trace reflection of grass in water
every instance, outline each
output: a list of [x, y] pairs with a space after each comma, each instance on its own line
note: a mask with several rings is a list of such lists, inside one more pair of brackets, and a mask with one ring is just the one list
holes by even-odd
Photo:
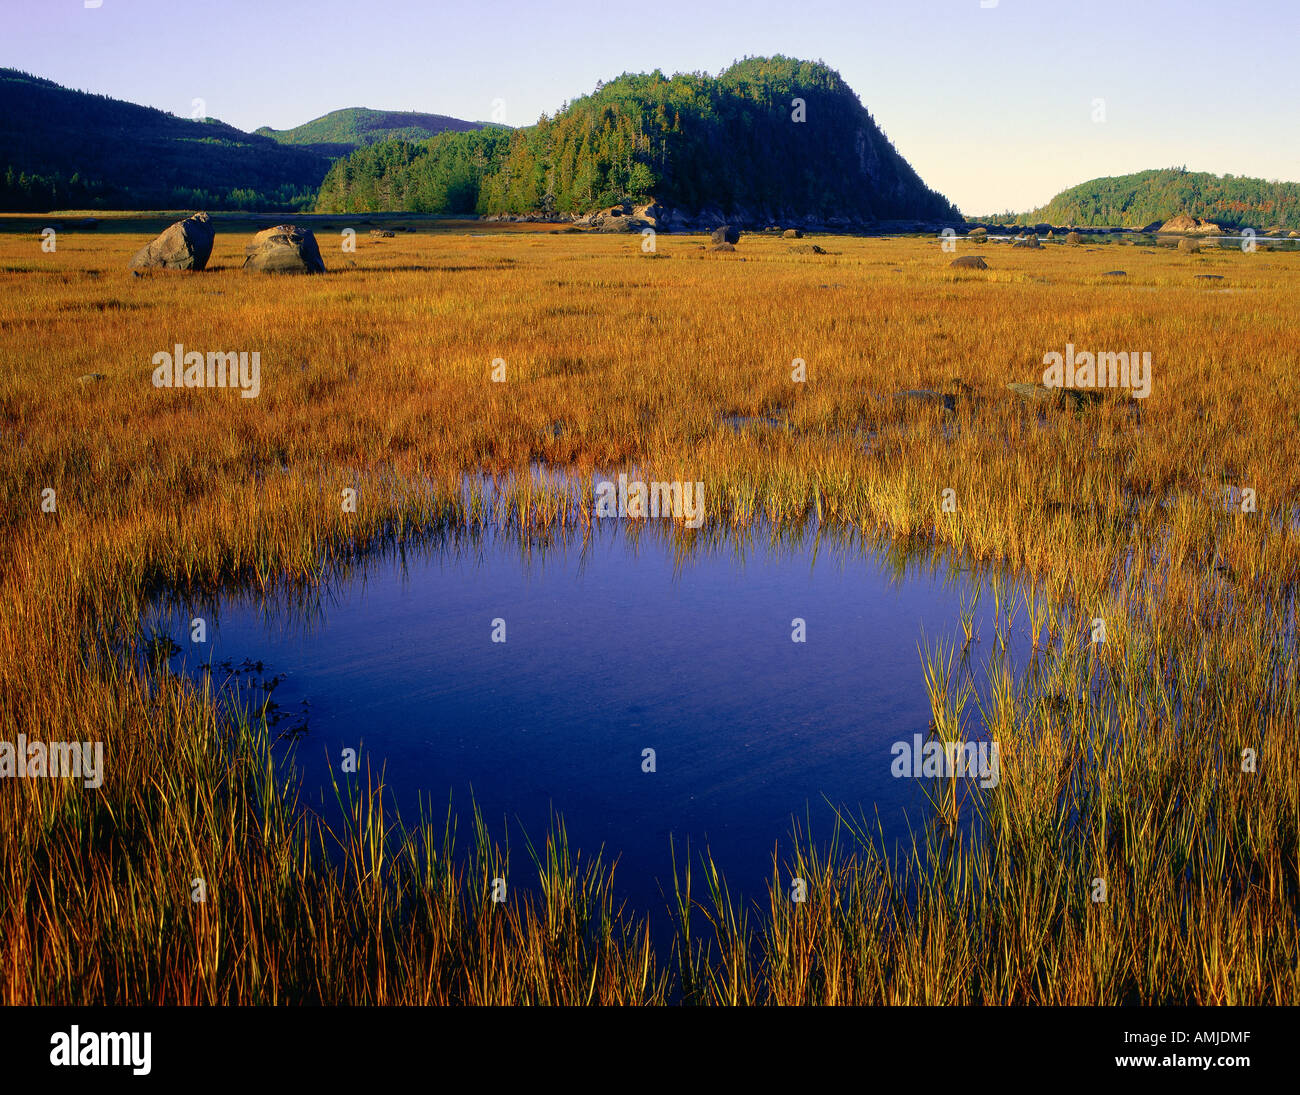
[[[642, 262], [635, 242], [587, 236], [404, 236], [321, 279], [250, 281], [237, 272], [244, 235], [219, 234], [211, 274], [113, 281], [145, 234], [71, 235], [56, 255], [33, 257], [30, 237], [0, 236], [0, 482], [4, 495], [0, 614], [0, 718], [36, 739], [105, 741], [105, 786], [93, 794], [53, 780], [0, 781], [3, 996], [6, 1001], [580, 999], [658, 998], [664, 976], [680, 987], [681, 965], [610, 929], [608, 950], [577, 945], [585, 891], [556, 889], [536, 917], [499, 915], [369, 812], [347, 840], [349, 870], [326, 872], [314, 852], [322, 838], [273, 777], [263, 736], [225, 733], [210, 695], [105, 652], [103, 636], [137, 651], [139, 610], [160, 589], [209, 594], [232, 580], [261, 590], [314, 582], [382, 547], [440, 531], [472, 550], [474, 536], [507, 526], [537, 561], [559, 537], [585, 534], [592, 496], [521, 482], [500, 501], [461, 494], [462, 473], [543, 465], [579, 471], [636, 466], [645, 479], [705, 481], [707, 527], [672, 532], [683, 564], [713, 537], [816, 524], [814, 535], [889, 536], [899, 553], [937, 554], [1037, 582], [1038, 664], [979, 686], [980, 722], [1001, 743], [1002, 782], [978, 795], [980, 840], [948, 835], [941, 810], [911, 859], [880, 861], [864, 845], [806, 852], [807, 901], [790, 903], [785, 876], [765, 911], [717, 909], [709, 957], [687, 952], [692, 999], [1298, 1002], [1298, 958], [1296, 588], [1294, 413], [1300, 399], [1287, 338], [1294, 310], [1294, 252], [1123, 253], [1133, 285], [1105, 284], [1116, 250], [984, 248], [989, 277], [955, 277], [932, 240], [841, 240], [835, 256], [793, 255], [777, 240], [745, 238], [748, 263]], [[1067, 343], [1153, 351], [1155, 384], [1136, 431], [1119, 399], [1043, 421], [1004, 387], [1038, 380], [1043, 354]], [[263, 395], [151, 389], [149, 355], [177, 340], [202, 349], [259, 349]], [[950, 411], [887, 395], [946, 386], [957, 371], [975, 397]], [[1205, 499], [1205, 487], [1256, 487], [1259, 513], [1226, 513]], [[1246, 297], [1207, 293], [1198, 273], [1226, 273]], [[723, 414], [783, 420], [789, 429], [727, 427]], [[188, 901], [193, 877], [209, 879], [207, 904]], [[495, 356], [510, 362], [507, 384], [488, 381]], [[1105, 644], [1086, 641], [1093, 616], [1107, 620]], [[55, 488], [57, 513], [23, 502]], [[341, 488], [359, 489], [357, 513], [340, 510]], [[790, 383], [792, 358], [808, 362], [808, 383]], [[1107, 880], [1107, 902], [1089, 900], [1091, 879]], [[956, 512], [941, 509], [942, 488], [956, 490]], [[79, 307], [95, 326], [57, 319]], [[661, 252], [695, 242], [662, 236]]]

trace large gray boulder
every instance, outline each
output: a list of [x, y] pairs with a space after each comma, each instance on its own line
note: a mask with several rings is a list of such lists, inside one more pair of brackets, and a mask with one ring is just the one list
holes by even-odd
[[729, 225], [723, 225], [714, 229], [711, 235], [711, 239], [714, 244], [720, 244], [724, 243], [734, 245], [739, 242], [740, 234], [739, 230], [733, 226]]
[[246, 247], [243, 269], [268, 273], [322, 273], [325, 269], [314, 234], [309, 230], [286, 224], [267, 229], [257, 233]]
[[173, 224], [155, 239], [135, 254], [129, 264], [129, 268], [153, 268], [200, 271], [205, 269], [213, 247], [215, 232], [208, 214], [201, 211], [182, 221]]

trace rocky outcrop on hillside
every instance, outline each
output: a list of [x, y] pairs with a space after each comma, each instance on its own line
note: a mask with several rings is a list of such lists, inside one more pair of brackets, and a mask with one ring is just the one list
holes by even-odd
[[1179, 214], [1166, 221], [1156, 230], [1161, 233], [1178, 233], [1190, 235], [1220, 235], [1224, 233], [1220, 225], [1186, 214]]

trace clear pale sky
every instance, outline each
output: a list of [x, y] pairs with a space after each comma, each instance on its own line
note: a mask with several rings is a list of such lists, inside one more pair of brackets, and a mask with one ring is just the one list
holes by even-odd
[[[0, 0], [0, 62], [65, 84], [189, 116], [198, 97], [212, 116], [244, 129], [291, 127], [343, 106], [417, 110], [485, 121], [503, 99], [506, 124], [525, 125], [625, 71], [719, 71], [743, 56], [778, 53], [825, 62], [839, 71], [925, 182], [972, 214], [1031, 209], [1066, 187], [1094, 177], [1185, 164], [1189, 169], [1300, 181], [1300, 0], [1001, 0], [984, 9], [980, 0], [753, 0], [615, 4], [593, 0], [503, 0], [478, 4], [379, 0], [100, 0]], [[1105, 120], [1093, 120], [1100, 98]]]

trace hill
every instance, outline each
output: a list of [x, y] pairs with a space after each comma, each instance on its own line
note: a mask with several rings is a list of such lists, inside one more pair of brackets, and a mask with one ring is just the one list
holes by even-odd
[[267, 127], [258, 128], [255, 133], [286, 145], [306, 147], [332, 159], [346, 155], [358, 148], [391, 139], [418, 141], [427, 139], [445, 131], [464, 132], [482, 128], [483, 123], [467, 121], [442, 115], [413, 112], [383, 111], [360, 107], [337, 110], [291, 129], [277, 130]]
[[826, 65], [779, 57], [745, 59], [720, 74], [624, 74], [529, 127], [512, 131], [493, 126], [467, 133], [443, 133], [423, 142], [386, 141], [359, 150], [334, 165], [321, 188], [316, 209], [325, 212], [415, 211], [441, 213], [582, 213], [627, 200], [654, 200], [686, 217], [712, 212], [743, 223], [791, 223], [802, 219], [846, 225], [884, 219], [948, 220], [959, 217], [951, 203], [925, 185], [883, 134], [843, 79]]
[[309, 206], [330, 164], [327, 158], [312, 150], [287, 147], [269, 138], [250, 134], [213, 119], [193, 120], [104, 96], [68, 89], [51, 81], [12, 69], [0, 69], [0, 210], [43, 211], [55, 208], [199, 208], [288, 210]]
[[1041, 208], [1015, 217], [1019, 224], [1049, 223], [1063, 225], [1141, 227], [1185, 214], [1229, 227], [1300, 229], [1300, 184], [1188, 171], [1184, 168], [1172, 168], [1094, 179], [1063, 191]]

